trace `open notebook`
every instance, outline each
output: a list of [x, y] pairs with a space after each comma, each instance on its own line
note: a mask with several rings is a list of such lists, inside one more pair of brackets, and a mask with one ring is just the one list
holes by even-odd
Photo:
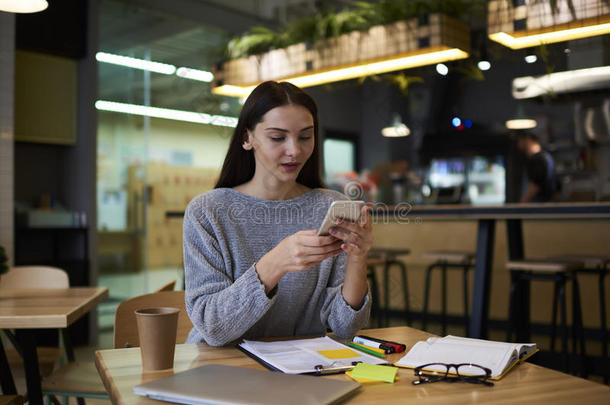
[[459, 337], [449, 335], [442, 338], [430, 338], [425, 341], [417, 342], [406, 355], [399, 360], [395, 365], [404, 367], [413, 368], [430, 363], [440, 363], [451, 364], [470, 363], [480, 365], [491, 369], [491, 379], [497, 380], [501, 378], [514, 366], [525, 360], [538, 351], [536, 343], [509, 343]]

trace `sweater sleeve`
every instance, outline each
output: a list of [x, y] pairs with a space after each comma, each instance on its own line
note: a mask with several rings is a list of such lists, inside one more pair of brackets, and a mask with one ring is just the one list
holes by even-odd
[[329, 282], [324, 294], [323, 304], [320, 316], [323, 324], [332, 330], [337, 337], [344, 338], [350, 338], [354, 336], [358, 330], [365, 328], [368, 324], [370, 314], [371, 304], [370, 289], [368, 289], [362, 307], [358, 310], [354, 310], [344, 299], [342, 295], [342, 291], [347, 257], [345, 253], [342, 253], [334, 258], [334, 263]]
[[220, 346], [239, 338], [265, 314], [273, 303], [276, 297], [270, 299], [265, 293], [264, 286], [260, 281], [253, 264], [240, 276], [234, 281], [231, 276], [234, 272], [226, 267], [232, 262], [229, 258], [223, 257], [218, 241], [214, 236], [211, 225], [207, 220], [202, 210], [189, 205], [185, 214], [183, 229], [184, 263], [185, 271], [185, 290], [186, 309], [197, 333], [192, 332], [188, 340], [193, 342], [202, 338], [210, 345]]

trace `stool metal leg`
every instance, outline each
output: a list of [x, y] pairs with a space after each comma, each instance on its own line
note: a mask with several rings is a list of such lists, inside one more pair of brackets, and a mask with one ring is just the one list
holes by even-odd
[[568, 361], [568, 337], [567, 322], [566, 307], [565, 286], [565, 282], [566, 281], [562, 280], [557, 282], [560, 282], [559, 295], [561, 302], [561, 312], [562, 334], [562, 349], [563, 367], [565, 372], [569, 372]]
[[444, 336], [446, 335], [447, 321], [446, 317], [447, 315], [447, 281], [446, 277], [447, 269], [447, 264], [445, 261], [442, 265], [442, 293], [441, 291], [442, 297], [441, 296], [442, 304], [442, 316], [441, 320], [442, 324], [442, 335]]
[[465, 264], [463, 272], [463, 289], [464, 297], [463, 295], [464, 305], [464, 319], [466, 330], [466, 336], [468, 336], [469, 316], [469, 306], [468, 279], [468, 274], [470, 266]]
[[409, 302], [409, 296], [408, 283], [407, 270], [405, 264], [399, 261], [392, 262], [397, 265], [401, 270], [403, 289], [403, 295], [405, 315], [405, 321], [407, 325], [410, 325], [409, 318], [410, 309]]
[[606, 271], [605, 269], [599, 269], [599, 291], [600, 313], [600, 320], [602, 351], [602, 356], [605, 367], [604, 368], [604, 383], [608, 384], [609, 380], [608, 359], [608, 336], [606, 320], [605, 288], [604, 279], [605, 279]]
[[390, 294], [389, 287], [389, 266], [390, 268], [389, 262], [386, 261], [384, 268], [384, 309], [383, 314], [384, 312], [384, 326], [387, 327], [389, 326], [389, 302], [390, 302], [389, 298]]
[[[582, 312], [581, 299], [579, 285], [576, 274], [573, 274], [573, 331], [574, 329], [573, 338], [575, 343], [578, 338], [579, 344], [579, 351], [580, 375], [584, 378], [588, 377], [587, 358], [585, 348], [584, 327], [582, 317]], [[576, 353], [576, 345], [574, 342], [573, 347], [573, 352]]]
[[515, 331], [516, 327], [516, 318], [517, 314], [516, 310], [517, 302], [517, 292], [518, 286], [519, 272], [511, 271], [511, 283], [509, 295], [509, 308], [508, 325], [506, 339], [507, 342], [511, 342], [513, 338], [512, 336]]
[[367, 276], [371, 281], [371, 301], [372, 299], [371, 307], [371, 311], [377, 322], [377, 327], [381, 327], [381, 323], [379, 307], [379, 294], [375, 266], [368, 266]]
[[425, 279], [424, 297], [422, 319], [422, 330], [426, 330], [427, 324], [428, 307], [429, 301], [430, 281], [432, 270], [437, 266], [436, 262], [427, 267]]
[[557, 315], [559, 295], [559, 284], [555, 283], [554, 284], [553, 302], [552, 311], [551, 332], [550, 337], [551, 341], [550, 342], [550, 349], [553, 354], [555, 351], [556, 329]]

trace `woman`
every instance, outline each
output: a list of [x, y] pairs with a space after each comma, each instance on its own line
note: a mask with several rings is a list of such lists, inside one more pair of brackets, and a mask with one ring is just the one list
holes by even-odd
[[186, 290], [186, 307], [194, 326], [188, 338], [189, 342], [205, 342], [218, 347], [239, 338], [257, 338], [269, 336], [289, 336], [324, 333], [329, 328], [339, 337], [351, 337], [361, 328], [367, 325], [370, 311], [366, 273], [366, 257], [372, 243], [370, 214], [365, 206], [362, 210], [362, 221], [355, 223], [340, 221], [331, 230], [331, 236], [317, 236], [316, 231], [332, 201], [348, 199], [343, 194], [321, 188], [317, 108], [309, 95], [290, 83], [264, 82], [255, 88], [243, 106], [216, 188], [195, 198], [187, 208], [184, 221], [184, 255]]

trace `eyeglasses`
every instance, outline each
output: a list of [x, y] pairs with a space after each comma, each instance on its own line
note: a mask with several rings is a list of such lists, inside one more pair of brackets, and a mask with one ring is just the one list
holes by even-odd
[[[491, 369], [479, 365], [468, 363], [456, 364], [430, 363], [419, 366], [414, 369], [415, 376], [420, 378], [411, 382], [415, 385], [427, 383], [431, 383], [443, 380], [449, 382], [462, 381], [472, 383], [483, 384], [487, 386], [493, 386], [494, 384], [487, 380], [491, 375]], [[455, 369], [455, 373], [450, 373], [451, 368]]]

